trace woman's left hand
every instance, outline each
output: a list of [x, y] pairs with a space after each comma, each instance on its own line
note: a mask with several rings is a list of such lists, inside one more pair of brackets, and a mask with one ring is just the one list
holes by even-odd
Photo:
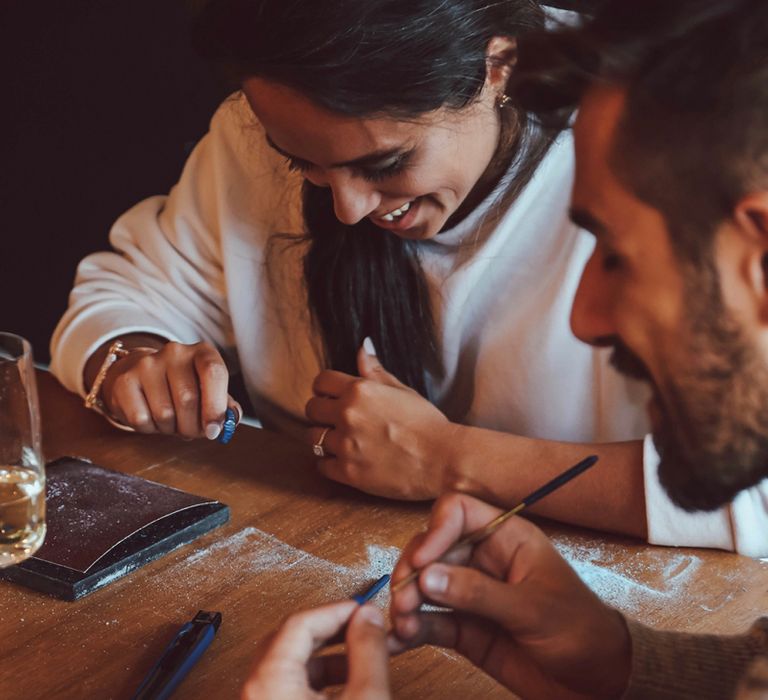
[[323, 370], [315, 379], [313, 389], [315, 395], [306, 405], [306, 416], [316, 426], [309, 430], [309, 441], [315, 446], [328, 427], [321, 444], [325, 455], [318, 460], [319, 470], [327, 477], [375, 495], [410, 500], [433, 499], [441, 493], [448, 461], [448, 452], [456, 427], [434, 405], [386, 371], [375, 356], [361, 348], [358, 354], [359, 377], [331, 370]]

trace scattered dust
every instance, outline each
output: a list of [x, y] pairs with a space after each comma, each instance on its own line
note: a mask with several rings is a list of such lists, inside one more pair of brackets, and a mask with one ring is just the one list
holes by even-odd
[[[581, 541], [555, 537], [553, 543], [588, 587], [606, 603], [649, 624], [659, 621], [677, 607], [681, 612], [688, 611], [694, 606], [710, 612], [722, 607], [732, 596], [723, 599], [721, 587], [695, 585], [699, 580], [696, 575], [703, 563], [701, 557], [686, 553], [671, 553], [666, 548], [643, 548], [631, 555], [622, 546], [596, 543], [585, 544]], [[728, 574], [718, 574], [730, 584], [733, 584]]]
[[[696, 575], [703, 563], [700, 557], [687, 553], [672, 553], [666, 548], [642, 548], [628, 556], [626, 547], [598, 541], [586, 543], [581, 539], [564, 536], [552, 539], [555, 546], [586, 584], [606, 603], [651, 625], [662, 619], [676, 606], [683, 612], [694, 606], [712, 612], [727, 603], [722, 594], [722, 588], [693, 585], [701, 579]], [[308, 583], [325, 592], [329, 601], [360, 593], [381, 576], [392, 571], [401, 553], [397, 547], [367, 545], [365, 560], [353, 565], [342, 565], [295, 547], [255, 527], [247, 527], [205, 548], [192, 553], [176, 566], [197, 568], [196, 575], [205, 576], [215, 571], [217, 577], [230, 568], [233, 577], [268, 575], [276, 572], [301, 572], [298, 576], [289, 577], [284, 591], [286, 604], [301, 606]], [[390, 603], [388, 587], [373, 599], [376, 606], [385, 607]], [[178, 578], [188, 583], [189, 573]], [[725, 579], [729, 574], [718, 574]]]
[[[202, 567], [215, 563], [218, 570], [228, 564], [239, 572], [246, 572], [251, 575], [258, 575], [278, 569], [282, 572], [300, 569], [302, 581], [314, 581], [337, 597], [345, 597], [360, 593], [369, 585], [386, 573], [391, 572], [400, 556], [400, 548], [368, 545], [366, 549], [366, 561], [350, 566], [334, 563], [288, 544], [270, 534], [253, 527], [247, 527], [204, 549], [190, 554], [180, 565]], [[388, 592], [377, 595], [374, 602], [383, 607], [388, 603]], [[223, 558], [217, 555], [221, 552], [225, 552]]]
[[137, 564], [127, 564], [112, 572], [112, 573], [100, 579], [97, 585], [88, 591], [100, 589], [101, 588], [118, 579], [124, 576], [137, 568]]

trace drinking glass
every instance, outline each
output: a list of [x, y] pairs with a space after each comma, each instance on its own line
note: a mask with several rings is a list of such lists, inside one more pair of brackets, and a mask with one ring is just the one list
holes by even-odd
[[31, 346], [28, 341], [18, 335], [0, 332], [0, 568], [13, 565], [32, 555], [41, 545], [45, 536], [45, 478], [41, 447], [40, 416]]

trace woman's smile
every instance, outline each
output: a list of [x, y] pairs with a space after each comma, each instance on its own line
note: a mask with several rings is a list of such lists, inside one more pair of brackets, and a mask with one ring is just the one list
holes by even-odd
[[378, 215], [373, 214], [368, 217], [374, 224], [382, 228], [392, 231], [403, 232], [413, 227], [417, 218], [422, 198], [418, 197], [383, 215]]

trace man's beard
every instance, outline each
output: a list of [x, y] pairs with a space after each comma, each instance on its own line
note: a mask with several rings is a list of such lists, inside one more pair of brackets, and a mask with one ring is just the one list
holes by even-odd
[[[666, 358], [666, 373], [655, 387], [654, 399], [660, 418], [654, 429], [653, 439], [660, 456], [659, 479], [672, 500], [686, 510], [713, 510], [731, 501], [739, 492], [756, 484], [768, 476], [768, 362], [746, 339], [740, 326], [724, 306], [716, 272], [711, 267], [687, 278], [687, 327], [681, 331], [675, 356]], [[618, 342], [611, 360], [618, 370], [637, 379], [651, 380], [650, 374], [640, 359]]]

